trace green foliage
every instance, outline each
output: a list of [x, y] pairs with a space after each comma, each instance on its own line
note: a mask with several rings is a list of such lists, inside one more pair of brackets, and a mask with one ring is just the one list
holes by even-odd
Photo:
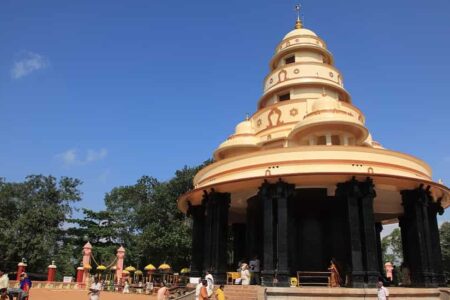
[[386, 236], [382, 239], [381, 243], [383, 258], [383, 262], [391, 262], [396, 264], [400, 264], [403, 260], [403, 254], [401, 238], [401, 232], [399, 228], [395, 228], [392, 233]]
[[114, 261], [118, 242], [117, 237], [122, 226], [114, 217], [112, 213], [107, 211], [101, 211], [97, 212], [87, 209], [83, 209], [84, 218], [80, 219], [72, 219], [67, 221], [73, 224], [77, 224], [77, 226], [68, 228], [66, 232], [67, 238], [72, 244], [77, 245], [74, 249], [76, 250], [75, 257], [81, 256], [82, 248], [88, 240], [95, 249], [93, 255], [96, 262], [108, 265]]
[[442, 255], [442, 260], [444, 271], [448, 279], [449, 277], [450, 279], [450, 222], [444, 222], [441, 226], [439, 231], [440, 233], [440, 239]]
[[126, 250], [125, 264], [130, 264], [142, 269], [146, 264], [151, 263], [157, 266], [164, 262], [170, 263], [174, 270], [189, 266], [191, 241], [191, 221], [177, 209], [177, 198], [193, 188], [193, 176], [202, 168], [213, 161], [207, 161], [196, 167], [185, 167], [175, 172], [175, 176], [167, 182], [161, 182], [152, 177], [143, 176], [133, 185], [115, 187], [105, 195], [105, 210], [97, 211], [82, 209], [83, 217], [71, 220], [72, 204], [81, 199], [79, 188], [81, 181], [63, 176], [58, 182], [53, 176], [32, 175], [23, 182], [9, 183], [0, 178], [0, 250], [0, 262], [6, 263], [6, 270], [14, 271], [18, 262], [23, 258], [27, 259], [29, 272], [44, 273], [53, 259], [57, 267], [57, 279], [61, 280], [63, 276], [75, 275], [76, 266], [80, 264], [83, 245], [88, 241], [92, 244], [94, 259], [100, 264], [109, 265], [115, 258], [117, 248], [122, 244]]
[[14, 270], [17, 263], [24, 257], [29, 263], [29, 272], [40, 272], [47, 269], [51, 259], [58, 255], [59, 246], [61, 242], [62, 226], [72, 212], [71, 204], [81, 199], [81, 194], [78, 188], [81, 183], [78, 179], [63, 177], [58, 181], [52, 176], [33, 175], [26, 177], [26, 181], [19, 183], [10, 183], [0, 180], [0, 209], [2, 213], [0, 217], [0, 261], [7, 262], [7, 269]]

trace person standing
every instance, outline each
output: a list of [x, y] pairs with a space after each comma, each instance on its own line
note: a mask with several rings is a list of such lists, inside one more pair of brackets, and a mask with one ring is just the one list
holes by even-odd
[[379, 281], [377, 285], [378, 286], [377, 293], [378, 300], [389, 300], [389, 293], [388, 289], [383, 286], [383, 282]]
[[333, 287], [340, 287], [341, 280], [339, 272], [336, 265], [332, 259], [330, 262], [330, 267], [327, 269], [329, 270], [331, 274], [330, 279], [330, 286]]
[[32, 283], [27, 274], [28, 273], [22, 272], [20, 276], [21, 280], [20, 279], [20, 284], [19, 286], [22, 291], [22, 294], [20, 300], [27, 299], [28, 299], [29, 295], [29, 292], [32, 286]]
[[213, 295], [214, 287], [214, 279], [212, 275], [209, 271], [206, 271], [206, 274], [205, 279], [207, 282], [207, 289], [208, 297], [211, 297]]
[[8, 298], [9, 276], [2, 270], [0, 270], [0, 299], [2, 299], [3, 300]]
[[94, 277], [94, 281], [91, 285], [89, 290], [90, 300], [99, 300], [99, 297], [100, 293], [102, 286], [101, 288], [101, 284], [99, 281], [98, 277]]
[[195, 295], [195, 300], [199, 300], [199, 296], [200, 296], [201, 289], [203, 286], [201, 278], [199, 278], [198, 283], [196, 286]]
[[130, 285], [127, 279], [126, 279], [124, 283], [123, 293], [128, 293], [126, 294], [130, 293], [129, 288]]
[[199, 300], [208, 300], [209, 298], [207, 289], [208, 283], [206, 279], [203, 279], [202, 281], [202, 285], [199, 296]]
[[160, 287], [157, 293], [157, 300], [167, 300], [169, 296], [170, 293], [168, 289], [164, 284], [161, 288]]
[[251, 261], [249, 262], [251, 277], [251, 284], [254, 284], [259, 285], [260, 283], [260, 261], [256, 255], [255, 255]]
[[216, 290], [215, 294], [216, 300], [225, 300], [226, 298], [225, 294], [224, 293], [224, 285], [220, 285], [220, 287]]
[[249, 285], [250, 283], [250, 277], [251, 275], [248, 269], [249, 269], [248, 265], [245, 263], [244, 262], [241, 266], [241, 284], [244, 285]]

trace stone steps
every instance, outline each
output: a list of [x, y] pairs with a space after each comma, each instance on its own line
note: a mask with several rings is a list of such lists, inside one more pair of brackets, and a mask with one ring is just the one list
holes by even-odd
[[231, 285], [226, 285], [224, 289], [225, 294], [228, 299], [229, 300], [257, 300], [258, 292], [258, 286], [253, 286]]

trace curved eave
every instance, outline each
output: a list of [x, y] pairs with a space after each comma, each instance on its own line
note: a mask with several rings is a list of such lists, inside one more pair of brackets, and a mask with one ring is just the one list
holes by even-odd
[[338, 125], [349, 126], [355, 128], [361, 134], [357, 138], [357, 145], [361, 144], [365, 141], [369, 134], [368, 129], [362, 125], [356, 122], [352, 121], [335, 119], [323, 119], [316, 122], [306, 123], [302, 126], [295, 127], [291, 132], [288, 137], [289, 138], [296, 136], [305, 132], [309, 133], [315, 128], [320, 127], [324, 127], [326, 126], [332, 129], [332, 125]]
[[285, 49], [281, 50], [274, 55], [269, 63], [269, 66], [270, 70], [274, 70], [276, 67], [277, 62], [284, 56], [289, 54], [295, 52], [300, 49], [306, 49], [318, 52], [326, 57], [330, 65], [334, 65], [334, 59], [332, 53], [330, 52], [326, 49], [313, 44], [308, 44], [304, 43], [306, 44], [298, 44]]
[[260, 148], [261, 147], [257, 144], [255, 143], [251, 143], [245, 144], [247, 143], [243, 143], [239, 144], [235, 144], [227, 145], [222, 146], [223, 144], [218, 148], [214, 151], [213, 156], [216, 161], [223, 159], [220, 156], [221, 153], [234, 149], [252, 149], [256, 150]]
[[[428, 164], [415, 156], [396, 151], [385, 149], [380, 149], [357, 146], [322, 146], [305, 146], [281, 148], [277, 148], [268, 150], [260, 151], [256, 153], [245, 154], [240, 156], [222, 160], [209, 165], [199, 171], [194, 178], [194, 186], [200, 183], [204, 180], [205, 174], [211, 172], [215, 169], [223, 168], [227, 169], [233, 169], [230, 165], [240, 166], [244, 165], [248, 167], [249, 165], [243, 162], [244, 160], [249, 159], [261, 161], [263, 165], [266, 164], [278, 163], [280, 156], [284, 154], [293, 154], [298, 155], [304, 153], [308, 153], [318, 155], [317, 157], [324, 153], [328, 153], [329, 156], [331, 151], [336, 151], [344, 153], [358, 153], [365, 156], [373, 154], [379, 154], [383, 156], [390, 156], [395, 157], [416, 163], [419, 166], [424, 169], [430, 180], [432, 171]], [[269, 156], [276, 157], [276, 161], [268, 158]]]
[[[276, 87], [270, 90], [261, 97], [258, 101], [257, 106], [258, 110], [271, 106], [272, 105], [261, 107], [262, 103], [272, 96], [272, 95], [284, 90], [294, 87], [299, 86], [317, 86], [321, 87], [326, 86], [339, 92], [345, 98], [339, 100], [351, 104], [351, 96], [343, 87], [339, 86], [334, 83], [330, 83], [323, 81], [317, 81], [315, 77], [314, 79], [305, 78], [299, 82], [299, 79], [297, 79], [291, 83]], [[291, 100], [296, 100], [295, 98]], [[273, 105], [277, 103], [271, 104]]]
[[450, 189], [443, 185], [429, 180], [384, 174], [366, 174], [347, 172], [328, 172], [328, 173], [280, 174], [265, 176], [259, 176], [248, 178], [244, 180], [238, 179], [221, 182], [216, 184], [212, 183], [190, 191], [180, 196], [177, 202], [178, 209], [186, 214], [188, 207], [188, 202], [198, 206], [201, 202], [202, 196], [204, 192], [213, 188], [218, 192], [231, 192], [242, 190], [242, 185], [245, 185], [245, 189], [258, 189], [264, 181], [275, 182], [280, 179], [297, 185], [312, 186], [317, 186], [318, 182], [322, 185], [331, 185], [349, 180], [354, 177], [359, 180], [363, 180], [368, 177], [373, 178], [375, 186], [378, 184], [383, 185], [389, 184], [394, 185], [401, 189], [410, 189], [419, 187], [420, 185], [429, 186], [433, 195], [434, 193], [437, 197], [442, 199], [441, 205], [445, 208], [450, 207]]

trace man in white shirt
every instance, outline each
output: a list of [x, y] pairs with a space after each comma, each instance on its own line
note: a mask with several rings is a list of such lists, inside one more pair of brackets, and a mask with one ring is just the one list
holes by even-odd
[[101, 289], [102, 288], [98, 278], [96, 277], [95, 276], [94, 281], [91, 285], [89, 290], [90, 300], [99, 300], [99, 297]]
[[0, 297], [1, 299], [5, 299], [8, 297], [7, 295], [9, 284], [9, 278], [7, 274], [2, 270], [0, 270]]
[[377, 294], [378, 300], [389, 300], [389, 293], [388, 289], [383, 286], [383, 282], [379, 281], [377, 287], [378, 285]]

